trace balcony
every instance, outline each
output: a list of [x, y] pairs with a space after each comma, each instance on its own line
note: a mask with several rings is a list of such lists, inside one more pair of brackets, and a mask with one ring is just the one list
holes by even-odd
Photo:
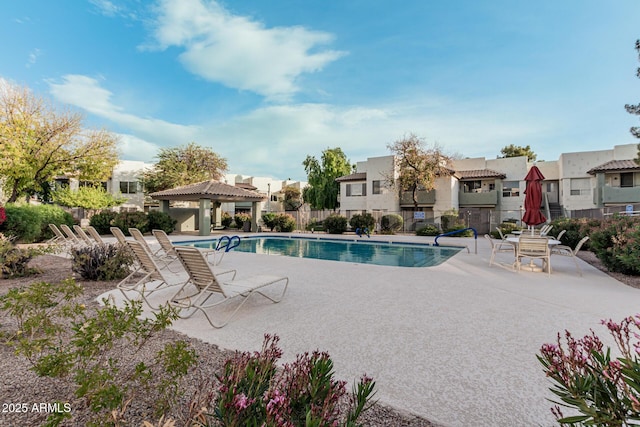
[[493, 206], [497, 205], [498, 197], [498, 192], [494, 190], [493, 191], [479, 192], [459, 192], [459, 206], [486, 206], [488, 205]]
[[[436, 190], [427, 191], [423, 190], [419, 190], [417, 193], [418, 206], [424, 206], [426, 205], [431, 206], [435, 204], [436, 196]], [[400, 207], [410, 207], [414, 206], [414, 202], [412, 196], [412, 191], [406, 191], [402, 193], [400, 199]]]
[[640, 203], [640, 187], [613, 187], [605, 186], [601, 187], [602, 195], [602, 204], [619, 204], [636, 203]]

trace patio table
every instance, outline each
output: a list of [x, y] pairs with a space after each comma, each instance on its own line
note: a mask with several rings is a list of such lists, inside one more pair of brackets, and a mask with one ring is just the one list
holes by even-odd
[[[517, 251], [517, 246], [519, 242], [519, 237], [509, 237], [504, 240], [513, 245], [515, 250], [514, 251], [514, 255]], [[527, 266], [530, 271], [542, 272], [543, 270], [542, 268], [537, 266], [531, 258], [530, 264]], [[561, 244], [561, 241], [552, 238], [548, 238], [548, 245], [551, 247]], [[528, 234], [524, 234], [525, 238]], [[539, 237], [538, 235], [533, 237]], [[545, 238], [544, 236], [539, 238]], [[514, 265], [515, 267], [515, 260]]]

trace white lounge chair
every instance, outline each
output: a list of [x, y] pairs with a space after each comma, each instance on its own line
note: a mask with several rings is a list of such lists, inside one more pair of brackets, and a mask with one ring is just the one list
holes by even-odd
[[86, 246], [86, 243], [83, 241], [77, 236], [75, 234], [71, 229], [70, 227], [65, 224], [60, 224], [60, 228], [62, 231], [67, 237], [72, 246], [78, 247], [79, 246]]
[[75, 231], [85, 245], [90, 246], [94, 245], [95, 243], [84, 231], [79, 225], [74, 225], [73, 227]]
[[161, 268], [166, 268], [173, 272], [178, 270], [172, 270], [169, 266], [172, 262], [177, 261], [177, 255], [170, 256], [166, 253], [162, 247], [160, 247], [156, 250], [151, 248], [141, 232], [136, 228], [129, 228], [128, 230], [131, 236], [143, 246], [156, 261], [160, 262], [164, 266]]
[[111, 232], [116, 238], [119, 243], [126, 246], [127, 245], [127, 241], [126, 237], [120, 228], [116, 227], [110, 227]]
[[153, 306], [146, 297], [159, 290], [184, 283], [183, 280], [171, 283], [167, 277], [162, 273], [161, 269], [144, 247], [137, 241], [133, 240], [129, 240], [125, 242], [131, 250], [136, 261], [136, 268], [116, 286], [128, 301], [133, 300], [128, 294], [132, 292], [140, 296], [145, 303], [152, 309], [158, 309], [160, 306]]
[[[179, 246], [175, 248], [181, 262], [189, 275], [189, 279], [170, 301], [171, 306], [190, 312], [186, 315], [180, 314], [184, 318], [190, 317], [197, 311], [201, 311], [211, 326], [217, 328], [224, 327], [245, 303], [248, 297], [255, 293], [259, 294], [275, 303], [280, 302], [286, 291], [289, 281], [288, 277], [265, 275], [260, 275], [242, 279], [235, 279], [235, 272], [231, 280], [220, 280], [206, 259], [203, 253], [194, 247]], [[236, 298], [240, 297], [244, 300], [218, 324], [209, 317], [207, 310]], [[284, 282], [284, 288], [279, 296], [273, 297], [266, 294], [262, 291], [265, 287]], [[195, 292], [187, 293], [188, 287], [195, 288]], [[208, 302], [212, 297], [214, 301]]]
[[94, 239], [97, 244], [105, 244], [104, 240], [102, 238], [95, 228], [92, 226], [87, 226], [87, 231], [92, 238]]
[[588, 236], [584, 236], [578, 243], [574, 249], [566, 245], [558, 245], [554, 246], [551, 250], [551, 255], [557, 255], [571, 257], [573, 260], [581, 277], [582, 275], [582, 271], [577, 260], [577, 254], [580, 250], [583, 245], [589, 238]]

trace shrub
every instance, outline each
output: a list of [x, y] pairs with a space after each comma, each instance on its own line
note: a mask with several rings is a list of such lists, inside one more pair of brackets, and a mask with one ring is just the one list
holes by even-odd
[[58, 226], [62, 224], [65, 224], [71, 227], [74, 223], [72, 215], [59, 206], [43, 204], [35, 206], [35, 208], [38, 212], [40, 216], [41, 226], [41, 232], [38, 241], [46, 240], [53, 237], [53, 233], [48, 226], [52, 223]]
[[421, 228], [416, 231], [416, 235], [421, 236], [436, 236], [440, 234], [440, 230], [437, 226], [432, 224], [429, 224]]
[[252, 217], [248, 214], [244, 213], [239, 213], [234, 215], [234, 219], [236, 226], [236, 228], [241, 229], [243, 228], [245, 222], [250, 222]]
[[640, 258], [640, 244], [638, 240], [640, 237], [640, 217], [620, 216], [615, 216], [602, 221], [600, 227], [591, 232], [590, 237], [590, 248], [602, 262], [606, 266], [608, 270], [633, 275], [640, 275], [640, 265], [637, 260]]
[[35, 256], [45, 253], [48, 249], [43, 249], [29, 248], [25, 249], [16, 247], [13, 243], [11, 238], [9, 238], [0, 233], [0, 278], [6, 278], [26, 276], [32, 274], [38, 273], [40, 271], [28, 266], [29, 261]]
[[340, 234], [344, 233], [347, 229], [347, 218], [338, 214], [332, 214], [326, 218], [323, 222], [325, 231], [331, 234]]
[[[561, 238], [562, 244], [574, 248], [582, 238], [588, 235], [590, 236], [592, 230], [600, 227], [601, 221], [597, 219], [575, 218], [559, 218], [552, 221], [553, 228], [551, 234], [556, 235], [563, 230], [567, 231]], [[590, 241], [586, 241], [584, 248], [590, 247]]]
[[148, 212], [147, 216], [148, 222], [148, 230], [152, 230], [157, 229], [162, 230], [169, 234], [175, 231], [175, 227], [177, 220], [173, 219], [169, 214], [161, 211], [152, 210]]
[[394, 234], [402, 230], [403, 224], [403, 219], [401, 215], [395, 214], [388, 214], [381, 217], [381, 232], [384, 234]]
[[359, 228], [363, 229], [366, 228], [373, 232], [375, 225], [375, 218], [369, 213], [365, 213], [363, 214], [354, 214], [349, 221], [351, 228], [355, 230], [355, 229]]
[[267, 213], [263, 214], [262, 217], [261, 217], [266, 227], [267, 227], [271, 230], [269, 231], [274, 231], [275, 228], [277, 224], [276, 221], [276, 213], [270, 212]]
[[318, 231], [322, 231], [324, 230], [324, 226], [322, 221], [320, 221], [316, 220], [318, 219], [312, 218], [306, 226], [305, 229], [308, 231], [313, 231], [311, 232]]
[[295, 230], [296, 226], [296, 222], [293, 216], [289, 214], [283, 213], [277, 213], [274, 220], [276, 225], [276, 229], [281, 232], [291, 232]]
[[333, 362], [327, 353], [314, 352], [298, 355], [294, 363], [285, 365], [281, 372], [277, 368], [277, 362], [283, 353], [277, 346], [279, 339], [265, 334], [262, 350], [253, 354], [249, 353], [236, 353], [235, 357], [226, 362], [223, 373], [217, 377], [221, 383], [214, 413], [221, 426], [235, 426], [355, 426], [361, 414], [370, 408], [375, 386], [371, 378], [364, 376], [353, 388], [353, 394], [346, 414], [342, 414], [338, 404], [341, 397], [346, 394], [345, 383], [334, 379]]
[[233, 221], [233, 220], [232, 216], [228, 213], [226, 212], [222, 212], [221, 224], [225, 227], [230, 227]]
[[25, 205], [7, 204], [5, 207], [7, 220], [2, 224], [1, 231], [7, 236], [21, 242], [30, 243], [38, 239], [41, 232], [41, 221], [38, 212], [29, 205]]
[[117, 215], [117, 212], [106, 210], [108, 211], [103, 211], [92, 216], [90, 220], [90, 225], [94, 227], [99, 234], [110, 234], [110, 227], [114, 225], [113, 221]]
[[[8, 324], [5, 342], [26, 358], [36, 375], [63, 379], [76, 386], [65, 394], [66, 387], [60, 391], [59, 400], [74, 403], [80, 410], [84, 406], [92, 411], [93, 415], [84, 425], [129, 425], [126, 415], [133, 414], [128, 403], [135, 401], [160, 413], [180, 399], [181, 379], [196, 362], [196, 353], [183, 341], [172, 342], [153, 355], [144, 350], [155, 335], [171, 324], [177, 317], [174, 311], [164, 307], [154, 313], [153, 318], [143, 318], [142, 302], [138, 301], [126, 302], [121, 309], [104, 299], [104, 305], [94, 310], [88, 309], [74, 299], [82, 294], [82, 286], [69, 279], [60, 283], [52, 284], [42, 282], [11, 290], [0, 298], [0, 308], [14, 320]], [[48, 419], [46, 425], [58, 425], [63, 421], [59, 412]]]
[[149, 231], [149, 222], [147, 216], [144, 212], [138, 211], [133, 212], [121, 212], [116, 215], [113, 221], [113, 226], [117, 227], [121, 229], [125, 235], [129, 235], [128, 228], [137, 228], [141, 233], [145, 233]]
[[[459, 230], [463, 230], [467, 228], [463, 223], [456, 223], [454, 224], [449, 226], [448, 230], [445, 232], [451, 232]], [[474, 235], [473, 231], [471, 230], [465, 230], [467, 231], [456, 233], [449, 236], [451, 237], [473, 237]]]
[[83, 279], [96, 281], [101, 280], [105, 281], [122, 279], [130, 273], [130, 268], [133, 263], [133, 259], [129, 249], [119, 244], [101, 244], [87, 247], [74, 248], [71, 251], [73, 262], [72, 267], [73, 271], [79, 274]]
[[[557, 405], [551, 409], [561, 426], [576, 425], [618, 426], [635, 425], [629, 421], [640, 420], [640, 362], [638, 350], [640, 346], [640, 314], [626, 318], [618, 324], [610, 320], [602, 320], [602, 324], [606, 326], [618, 348], [620, 356], [612, 361], [610, 353], [612, 349], [605, 348], [599, 337], [594, 332], [576, 340], [569, 331], [565, 331], [563, 343], [559, 332], [556, 343], [543, 345], [537, 358], [543, 366], [546, 376], [552, 380], [554, 385], [549, 389], [561, 401], [552, 401]], [[567, 407], [581, 414], [565, 417], [559, 406]]]

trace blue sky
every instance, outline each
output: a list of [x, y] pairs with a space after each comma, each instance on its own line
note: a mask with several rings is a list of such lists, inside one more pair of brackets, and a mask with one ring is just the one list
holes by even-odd
[[471, 157], [495, 158], [506, 144], [530, 145], [540, 160], [556, 160], [561, 152], [609, 149], [614, 145], [636, 143], [628, 128], [638, 125], [638, 117], [627, 114], [623, 105], [640, 103], [640, 80], [634, 75], [640, 63], [633, 45], [640, 36], [640, 0], [542, 0], [535, 2], [504, 0], [406, 0], [399, 2], [376, 0], [246, 0], [224, 1], [188, 0], [56, 0], [3, 1], [0, 23], [0, 78], [83, 112], [88, 126], [106, 128], [119, 135], [122, 159], [153, 161], [159, 147], [175, 147], [192, 141], [211, 148], [227, 159], [231, 173], [306, 180], [302, 162], [308, 154], [319, 158], [325, 148], [341, 147], [353, 163], [370, 157], [390, 154], [386, 146], [411, 132], [444, 148], [448, 153]]

